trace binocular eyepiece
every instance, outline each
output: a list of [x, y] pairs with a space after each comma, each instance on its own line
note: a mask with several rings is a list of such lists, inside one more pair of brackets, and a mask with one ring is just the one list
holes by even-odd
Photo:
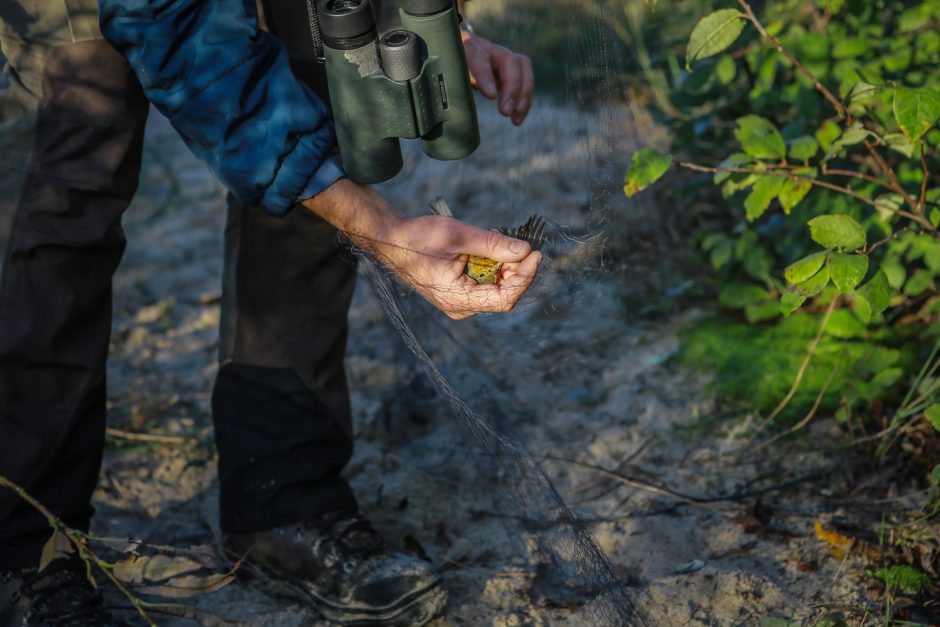
[[306, 0], [317, 17], [340, 152], [347, 175], [359, 183], [377, 183], [394, 177], [402, 169], [400, 138], [421, 138], [424, 152], [434, 159], [451, 160], [466, 157], [480, 144], [479, 130], [454, 0], [401, 0], [400, 13], [402, 29], [390, 31], [379, 38], [371, 0]]

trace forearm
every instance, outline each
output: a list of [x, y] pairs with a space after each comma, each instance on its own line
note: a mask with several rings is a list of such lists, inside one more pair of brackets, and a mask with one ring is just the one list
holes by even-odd
[[371, 188], [357, 184], [343, 177], [317, 195], [302, 202], [304, 207], [323, 218], [360, 246], [371, 252], [375, 252], [384, 243], [390, 243], [394, 233], [407, 218], [400, 213]]

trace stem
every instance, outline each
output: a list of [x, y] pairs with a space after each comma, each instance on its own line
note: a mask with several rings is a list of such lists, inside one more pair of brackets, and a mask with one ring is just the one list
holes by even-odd
[[[753, 168], [732, 167], [728, 168], [707, 166], [686, 162], [681, 162], [680, 166], [694, 171], [711, 173], [724, 172], [780, 176], [786, 178], [808, 182], [814, 185], [832, 190], [852, 197], [875, 208], [882, 209], [875, 201], [860, 194], [846, 187], [809, 177], [778, 170], [761, 170]], [[917, 215], [901, 209], [890, 209], [893, 213], [912, 220], [920, 224], [930, 231], [936, 231], [935, 227], [923, 215]]]
[[820, 324], [819, 328], [815, 337], [808, 347], [807, 352], [789, 391], [767, 419], [762, 424], [757, 431], [758, 434], [768, 425], [777, 418], [790, 402], [795, 395], [799, 387], [811, 361], [817, 350], [822, 337], [827, 327], [832, 314], [839, 300], [838, 295], [832, 299]]
[[83, 532], [71, 528], [65, 524], [40, 502], [28, 493], [21, 487], [0, 473], [0, 486], [11, 490], [45, 517], [54, 531], [61, 531], [73, 545], [87, 565], [89, 558], [94, 561], [99, 570], [118, 588], [137, 610], [139, 614], [147, 623], [151, 627], [157, 627], [144, 610], [142, 600], [133, 595], [124, 584], [109, 571], [101, 566], [104, 562], [90, 549], [85, 541]]
[[927, 189], [929, 174], [925, 151], [925, 144], [922, 140], [920, 148], [920, 161], [922, 172], [922, 178], [919, 197], [917, 204], [917, 212], [922, 215], [925, 213]]
[[860, 179], [876, 184], [888, 190], [898, 193], [902, 193], [902, 190], [887, 182], [879, 178], [865, 173], [852, 170], [833, 169], [829, 169], [823, 166], [823, 173], [836, 176], [843, 176]]
[[881, 246], [891, 241], [898, 239], [902, 235], [915, 229], [910, 226], [908, 226], [893, 233], [889, 236], [875, 243], [868, 249], [867, 253], [870, 254], [872, 253]]

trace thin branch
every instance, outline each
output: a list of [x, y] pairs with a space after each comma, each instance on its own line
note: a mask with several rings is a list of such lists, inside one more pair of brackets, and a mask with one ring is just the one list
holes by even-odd
[[756, 452], [783, 438], [793, 434], [801, 430], [808, 425], [817, 412], [825, 396], [841, 365], [841, 361], [834, 367], [830, 373], [823, 387], [821, 388], [813, 405], [801, 421], [786, 431], [777, 434], [762, 442], [754, 447], [751, 452]]
[[[744, 10], [749, 20], [763, 37], [768, 41], [782, 54], [805, 76], [812, 82], [814, 86], [833, 107], [839, 116], [844, 119], [847, 125], [851, 125], [854, 120], [853, 116], [836, 96], [807, 68], [801, 63], [770, 34], [757, 17], [750, 5], [744, 0], [737, 0]], [[892, 169], [885, 161], [873, 144], [866, 139], [863, 144], [880, 169], [915, 212], [917, 211], [917, 205], [914, 199], [901, 185]]]
[[922, 215], [925, 213], [927, 188], [929, 177], [928, 165], [926, 160], [925, 147], [925, 142], [922, 141], [920, 148], [920, 161], [922, 172], [922, 178], [919, 197], [917, 204], [917, 212]]
[[836, 110], [841, 117], [848, 119], [851, 117], [847, 110], [838, 98], [810, 71], [802, 64], [772, 36], [758, 19], [750, 5], [744, 0], [737, 0], [746, 13], [748, 18], [759, 32], [762, 37], [766, 39], [798, 69], [802, 73], [813, 83], [815, 88], [825, 97]]
[[691, 170], [700, 172], [713, 173], [723, 172], [779, 176], [782, 177], [806, 182], [850, 196], [866, 204], [879, 209], [887, 209], [898, 215], [912, 220], [922, 225], [931, 232], [937, 230], [926, 218], [901, 209], [895, 209], [879, 206], [875, 201], [860, 194], [848, 187], [841, 186], [814, 178], [778, 170], [762, 170], [754, 168], [732, 167], [715, 167], [686, 162], [681, 162], [679, 166]]
[[843, 176], [861, 179], [878, 185], [890, 191], [901, 194], [902, 190], [897, 188], [888, 182], [869, 174], [853, 170], [829, 169], [824, 166], [822, 172], [826, 174], [837, 176]]
[[105, 562], [90, 549], [85, 541], [83, 532], [77, 531], [66, 525], [46, 507], [17, 484], [0, 474], [0, 487], [8, 488], [14, 492], [21, 498], [44, 516], [55, 531], [61, 531], [74, 546], [84, 561], [88, 563], [87, 556], [93, 560], [100, 571], [117, 587], [136, 609], [139, 614], [147, 623], [151, 627], [156, 627], [156, 623], [152, 621], [143, 607], [143, 602], [138, 598], [109, 570], [101, 565]]
[[913, 231], [918, 232], [914, 227], [908, 226], [893, 233], [889, 236], [872, 244], [868, 249], [867, 253], [870, 254], [886, 243], [896, 240], [902, 235], [908, 232]]

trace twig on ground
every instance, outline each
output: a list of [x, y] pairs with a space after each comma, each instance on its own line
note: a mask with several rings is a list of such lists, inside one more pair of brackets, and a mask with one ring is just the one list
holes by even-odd
[[85, 534], [66, 525], [40, 502], [29, 494], [22, 487], [0, 474], [0, 486], [11, 490], [45, 517], [53, 530], [62, 532], [73, 545], [87, 565], [91, 559], [98, 568], [127, 599], [134, 607], [142, 618], [152, 627], [157, 627], [145, 610], [143, 601], [137, 597], [108, 569], [103, 566], [105, 562], [92, 551], [85, 540]]
[[649, 481], [635, 477], [631, 477], [591, 463], [564, 457], [549, 455], [545, 459], [572, 464], [593, 470], [637, 489], [670, 497], [692, 504], [704, 504], [728, 501], [737, 501], [785, 489], [825, 475], [831, 471], [832, 467], [823, 468], [782, 483], [762, 489], [738, 491], [728, 494], [700, 496], [687, 494], [677, 491], [662, 483], [658, 485]]
[[126, 431], [108, 427], [106, 430], [106, 435], [111, 437], [133, 441], [158, 443], [169, 444], [181, 444], [186, 443], [189, 439], [182, 436], [178, 436], [155, 434]]

